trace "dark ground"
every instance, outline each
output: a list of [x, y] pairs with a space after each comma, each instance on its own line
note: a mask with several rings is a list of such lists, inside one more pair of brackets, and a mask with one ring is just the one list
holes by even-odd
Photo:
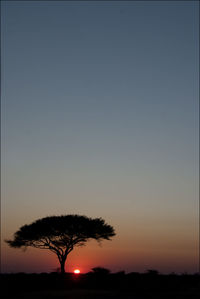
[[122, 273], [108, 274], [99, 274], [91, 273], [78, 275], [67, 273], [63, 275], [56, 273], [44, 274], [1, 274], [1, 299], [31, 299], [35, 298], [40, 299], [62, 298], [69, 299], [106, 299], [110, 298], [123, 299], [159, 299], [193, 299], [200, 298], [200, 275], [170, 275], [144, 274], [134, 273], [126, 274]]

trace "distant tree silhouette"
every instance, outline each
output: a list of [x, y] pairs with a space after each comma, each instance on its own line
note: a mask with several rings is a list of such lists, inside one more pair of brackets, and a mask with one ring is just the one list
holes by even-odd
[[100, 275], [108, 275], [110, 272], [110, 270], [106, 268], [100, 267], [95, 267], [93, 268], [92, 269], [93, 273]]
[[65, 273], [65, 264], [67, 257], [72, 250], [77, 246], [83, 246], [89, 239], [94, 239], [100, 242], [105, 239], [108, 240], [116, 234], [113, 227], [105, 223], [105, 221], [101, 218], [97, 218], [93, 219], [85, 216], [75, 215], [64, 215], [60, 216], [52, 216], [39, 219], [32, 223], [31, 224], [22, 226], [14, 235], [14, 240], [5, 240], [9, 245], [10, 247], [19, 248], [27, 248], [28, 246], [43, 249], [47, 249], [51, 251], [57, 255], [60, 265], [61, 273]]
[[148, 275], [154, 275], [152, 276], [159, 275], [159, 271], [154, 269], [148, 269], [147, 272]]

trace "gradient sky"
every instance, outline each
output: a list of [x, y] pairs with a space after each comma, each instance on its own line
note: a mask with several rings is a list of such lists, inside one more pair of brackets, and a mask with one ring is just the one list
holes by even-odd
[[[96, 266], [106, 267], [114, 271], [143, 271], [154, 268], [162, 272], [198, 272], [198, 144], [198, 64], [198, 1], [128, 1], [105, 2], [31, 1], [2, 1], [2, 201], [2, 239], [10, 238], [19, 227], [44, 216], [76, 213], [94, 217], [102, 217], [116, 229], [117, 236], [111, 242], [105, 241], [100, 248], [96, 242], [89, 242], [86, 247], [76, 249], [70, 255], [66, 270], [71, 271], [78, 266], [84, 273]], [[50, 252], [37, 249], [29, 249], [25, 252], [10, 248], [2, 241], [2, 272], [49, 272], [58, 267], [57, 258]]]

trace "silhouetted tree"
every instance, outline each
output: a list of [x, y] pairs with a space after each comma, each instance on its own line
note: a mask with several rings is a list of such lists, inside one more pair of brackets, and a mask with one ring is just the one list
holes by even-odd
[[148, 275], [154, 275], [152, 276], [159, 275], [159, 271], [154, 269], [151, 269], [147, 270], [147, 272]]
[[100, 267], [95, 267], [93, 268], [92, 269], [93, 273], [100, 275], [108, 275], [110, 272], [110, 270], [106, 268]]
[[104, 239], [108, 240], [115, 235], [113, 227], [105, 223], [105, 221], [101, 218], [97, 218], [93, 219], [85, 216], [75, 215], [64, 215], [60, 216], [53, 216], [47, 217], [37, 220], [31, 224], [22, 226], [14, 235], [14, 240], [5, 240], [10, 246], [16, 248], [26, 248], [29, 246], [42, 249], [48, 249], [57, 255], [60, 265], [61, 269], [61, 273], [65, 273], [65, 264], [68, 254], [73, 250], [75, 246], [83, 246], [90, 239], [94, 239], [98, 241], [102, 241]]

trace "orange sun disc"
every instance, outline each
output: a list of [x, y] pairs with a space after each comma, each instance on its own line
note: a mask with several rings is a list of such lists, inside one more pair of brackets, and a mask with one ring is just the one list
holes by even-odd
[[79, 269], [75, 269], [74, 272], [76, 274], [80, 274], [80, 270]]

